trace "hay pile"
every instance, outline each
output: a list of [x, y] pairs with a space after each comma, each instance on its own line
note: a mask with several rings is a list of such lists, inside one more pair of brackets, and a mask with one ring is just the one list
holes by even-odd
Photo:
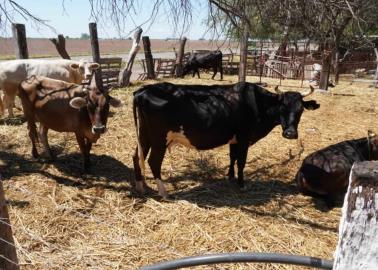
[[[228, 146], [204, 152], [177, 147], [165, 158], [162, 169], [167, 188], [173, 199], [164, 203], [156, 197], [139, 198], [134, 196], [128, 182], [133, 176], [132, 157], [136, 143], [135, 132], [130, 104], [132, 91], [138, 86], [127, 89], [117, 90], [112, 94], [124, 100], [126, 106], [114, 111], [108, 125], [109, 131], [94, 146], [92, 152], [93, 174], [81, 175], [82, 159], [73, 134], [49, 132], [50, 144], [58, 155], [57, 162], [50, 164], [33, 161], [30, 154], [31, 148], [26, 125], [19, 120], [7, 124], [2, 121], [0, 127], [0, 171], [5, 179], [4, 184], [10, 207], [11, 220], [22, 269], [133, 269], [159, 261], [197, 254], [240, 251], [263, 252], [279, 252], [332, 258], [337, 239], [340, 208], [335, 208], [329, 211], [323, 201], [298, 194], [292, 179], [305, 156], [318, 149], [342, 140], [364, 137], [368, 128], [376, 128], [378, 124], [378, 91], [366, 86], [343, 83], [331, 91], [335, 95], [314, 94], [313, 96], [321, 105], [320, 110], [303, 113], [299, 130], [299, 140], [287, 140], [281, 137], [281, 128], [277, 127], [265, 138], [250, 148], [244, 176], [251, 186], [247, 192], [240, 192], [229, 186], [226, 176], [228, 165]], [[300, 269], [300, 267], [277, 265], [257, 265], [236, 264], [203, 267], [199, 269]], [[178, 82], [208, 84], [213, 83], [206, 75], [204, 80], [185, 79]], [[224, 83], [236, 81], [236, 77], [226, 76]], [[290, 85], [300, 85], [298, 81], [282, 81]], [[263, 79], [274, 86], [278, 80]], [[148, 180], [149, 185], [156, 190], [155, 182]], [[251, 82], [257, 79], [250, 77]]]

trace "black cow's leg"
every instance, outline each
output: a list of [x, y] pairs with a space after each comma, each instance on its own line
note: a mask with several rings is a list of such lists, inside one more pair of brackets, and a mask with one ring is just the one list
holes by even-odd
[[83, 161], [84, 161], [83, 165], [85, 173], [90, 171], [90, 161], [86, 143], [85, 138], [82, 134], [78, 133], [75, 133], [76, 138], [80, 148], [81, 152], [83, 156]]
[[218, 71], [217, 67], [215, 65], [213, 68], [214, 75], [213, 73], [212, 79], [214, 79]]
[[199, 79], [200, 79], [200, 73], [198, 68], [197, 67], [196, 72]]
[[223, 80], [223, 67], [221, 62], [220, 69], [221, 80]]
[[234, 168], [235, 162], [237, 158], [237, 149], [236, 144], [231, 144], [229, 145], [230, 153], [229, 151], [230, 159], [230, 165], [228, 175], [228, 177], [230, 181], [234, 181], [235, 179], [235, 173]]
[[240, 188], [244, 188], [244, 176], [243, 172], [246, 162], [247, 155], [248, 151], [248, 143], [243, 143], [239, 142], [237, 143], [238, 147], [238, 151], [237, 156], [238, 154], [237, 161], [238, 173], [238, 177], [237, 182]]
[[196, 70], [193, 70], [192, 74], [192, 78], [194, 78], [196, 73]]
[[157, 183], [159, 195], [163, 197], [163, 198], [167, 198], [168, 195], [163, 183], [161, 179], [161, 167], [164, 157], [166, 149], [165, 140], [161, 140], [161, 143], [154, 145], [151, 146], [151, 153], [148, 160], [152, 173]]

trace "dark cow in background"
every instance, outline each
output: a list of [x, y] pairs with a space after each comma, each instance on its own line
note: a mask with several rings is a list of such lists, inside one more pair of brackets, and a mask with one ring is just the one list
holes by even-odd
[[88, 170], [90, 166], [90, 161], [89, 157], [92, 144], [96, 142], [102, 134], [106, 131], [106, 127], [109, 110], [109, 105], [116, 107], [122, 106], [121, 101], [112, 97], [103, 89], [99, 89], [96, 82], [96, 76], [93, 75], [88, 86], [79, 85], [57, 80], [51, 79], [41, 76], [33, 76], [21, 83], [20, 90], [20, 96], [25, 114], [28, 123], [29, 135], [32, 142], [32, 153], [33, 157], [37, 158], [38, 154], [36, 146], [37, 139], [36, 121], [40, 122], [39, 136], [46, 151], [51, 160], [53, 156], [48, 143], [47, 134], [49, 128], [59, 132], [74, 132], [81, 151], [84, 158], [84, 169]]
[[367, 138], [344, 141], [327, 147], [311, 154], [305, 158], [295, 178], [299, 188], [303, 193], [311, 195], [319, 195], [325, 198], [328, 203], [332, 204], [338, 195], [342, 194], [347, 190], [351, 168], [354, 162], [369, 160], [378, 160], [378, 136], [369, 130]]
[[148, 162], [158, 185], [159, 193], [163, 197], [168, 196], [161, 180], [161, 165], [167, 148], [171, 148], [175, 144], [180, 144], [200, 150], [211, 149], [226, 144], [230, 144], [230, 158], [229, 179], [234, 179], [234, 165], [237, 161], [238, 173], [237, 182], [240, 187], [244, 187], [243, 172], [247, 157], [248, 147], [267, 135], [276, 125], [281, 125], [283, 131], [282, 136], [288, 139], [294, 139], [298, 137], [297, 128], [304, 108], [312, 110], [316, 109], [320, 106], [314, 101], [303, 101], [303, 97], [312, 93], [314, 88], [304, 94], [296, 92], [272, 93], [256, 84], [250, 83], [238, 83], [230, 85], [177, 85], [169, 83], [159, 83], [145, 86], [134, 92], [133, 107], [135, 124], [137, 129], [138, 145], [133, 158], [137, 190], [142, 193], [146, 184], [144, 180], [144, 161], [150, 151]]
[[192, 73], [193, 78], [197, 72], [198, 79], [199, 77], [200, 79], [199, 69], [213, 69], [214, 74], [213, 74], [212, 78], [213, 80], [216, 75], [219, 69], [220, 72], [221, 80], [223, 80], [222, 53], [222, 52], [218, 50], [206, 53], [193, 53], [189, 58], [186, 64], [184, 65], [183, 70], [183, 76], [187, 75], [188, 73], [192, 72]]

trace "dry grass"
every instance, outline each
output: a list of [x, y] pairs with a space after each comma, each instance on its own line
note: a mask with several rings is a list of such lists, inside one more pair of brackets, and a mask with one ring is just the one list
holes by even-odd
[[[81, 157], [73, 135], [50, 132], [50, 143], [59, 157], [53, 165], [31, 160], [30, 146], [25, 123], [0, 124], [0, 171], [5, 179], [6, 195], [10, 203], [10, 214], [22, 269], [132, 269], [163, 260], [204, 253], [243, 251], [260, 252], [279, 252], [332, 258], [336, 245], [340, 208], [328, 209], [322, 201], [298, 194], [292, 179], [305, 156], [313, 151], [341, 140], [364, 137], [367, 129], [377, 127], [378, 91], [366, 86], [343, 84], [332, 90], [334, 96], [316, 93], [313, 97], [322, 105], [319, 110], [304, 113], [301, 119], [299, 140], [287, 140], [281, 137], [281, 128], [277, 127], [265, 138], [250, 148], [245, 174], [251, 186], [247, 192], [240, 192], [229, 186], [226, 176], [228, 161], [228, 146], [201, 153], [176, 146], [171, 154], [167, 154], [163, 166], [163, 176], [173, 200], [164, 203], [156, 197], [138, 198], [133, 196], [128, 181], [133, 177], [132, 156], [135, 145], [135, 134], [130, 104], [132, 88], [117, 90], [113, 94], [123, 100], [127, 106], [115, 111], [109, 121], [109, 132], [93, 147], [92, 158], [94, 167], [92, 175], [81, 175]], [[257, 265], [236, 264], [204, 267], [195, 269], [257, 269]], [[301, 269], [300, 267], [277, 265], [259, 265], [259, 269]], [[203, 80], [184, 79], [178, 83], [215, 83], [206, 76]], [[237, 78], [226, 76], [225, 84]], [[291, 85], [299, 85], [298, 81], [284, 81]], [[149, 185], [156, 190], [155, 182], [149, 180]], [[276, 84], [277, 80], [263, 79], [269, 83]]]

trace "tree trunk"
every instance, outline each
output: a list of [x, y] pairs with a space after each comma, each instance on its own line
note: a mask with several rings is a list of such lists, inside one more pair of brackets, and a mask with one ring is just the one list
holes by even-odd
[[245, 82], [246, 80], [246, 74], [247, 62], [248, 42], [249, 33], [248, 32], [247, 26], [245, 25], [241, 38], [240, 43], [240, 55], [239, 74], [239, 82]]
[[146, 63], [147, 73], [147, 79], [155, 79], [154, 64], [152, 55], [151, 50], [151, 45], [150, 40], [148, 36], [143, 36], [142, 38], [144, 49]]
[[340, 53], [338, 47], [338, 46], [334, 49], [336, 50], [335, 52], [335, 56], [334, 61], [335, 61], [334, 65], [335, 77], [335, 84], [338, 84], [339, 80], [340, 66]]
[[378, 263], [378, 168], [378, 161], [355, 162], [351, 171], [348, 190], [344, 200], [344, 204], [342, 210], [342, 216], [339, 228], [339, 242], [335, 253], [334, 270], [350, 269], [357, 270], [373, 270], [377, 269]]
[[55, 46], [60, 56], [64, 59], [71, 59], [69, 55], [66, 50], [65, 43], [65, 39], [63, 35], [61, 34], [59, 34], [58, 37], [58, 39], [54, 38], [51, 38], [50, 40]]
[[[96, 23], [89, 23], [89, 28], [91, 44], [93, 61], [100, 64], [100, 50], [98, 40], [97, 26]], [[96, 82], [100, 89], [103, 89], [103, 85], [101, 68], [98, 69], [94, 71], [96, 75]]]
[[119, 74], [118, 83], [119, 87], [126, 87], [128, 86], [130, 82], [130, 78], [132, 73], [132, 69], [135, 58], [140, 48], [139, 44], [141, 37], [142, 32], [143, 32], [142, 28], [137, 28], [137, 29], [134, 34], [133, 39], [133, 43], [128, 57], [126, 66], [121, 70]]
[[16, 59], [28, 59], [28, 49], [27, 45], [26, 34], [25, 25], [23, 24], [12, 24], [13, 39], [15, 44], [16, 54]]
[[17, 255], [15, 246], [13, 238], [12, 229], [10, 225], [9, 216], [6, 203], [2, 182], [1, 175], [0, 178], [0, 269], [9, 270], [19, 270]]
[[324, 90], [328, 90], [328, 86], [330, 71], [331, 64], [332, 58], [332, 52], [327, 50], [325, 50], [323, 51], [322, 64], [322, 68], [320, 76], [319, 87], [320, 89]]
[[180, 45], [178, 53], [176, 56], [176, 77], [182, 77], [183, 69], [182, 61], [183, 59], [185, 46], [187, 39], [188, 38], [184, 37], [180, 40]]
[[374, 83], [372, 84], [376, 87], [378, 87], [378, 48], [376, 47], [375, 46], [374, 50], [376, 57], [376, 63], [377, 65], [375, 74], [374, 79]]

